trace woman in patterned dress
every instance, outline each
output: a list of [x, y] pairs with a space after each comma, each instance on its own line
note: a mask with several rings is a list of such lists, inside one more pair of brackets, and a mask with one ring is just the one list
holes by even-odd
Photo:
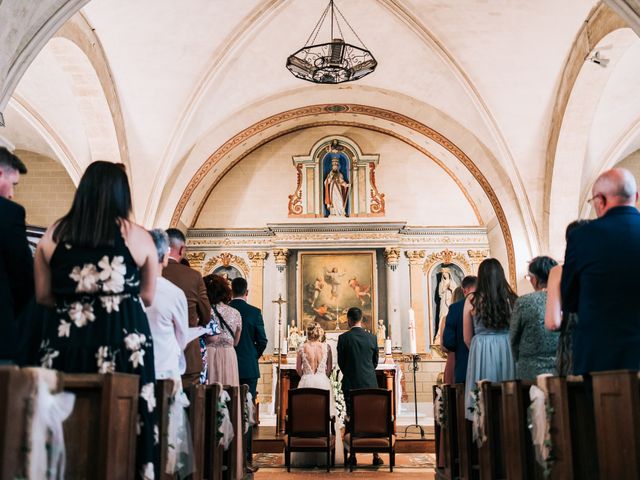
[[69, 373], [102, 373], [121, 372], [140, 375], [140, 388], [136, 468], [137, 478], [152, 479], [157, 475], [158, 449], [153, 345], [145, 309], [153, 300], [158, 265], [154, 243], [147, 231], [129, 220], [131, 212], [131, 196], [126, 173], [120, 164], [96, 161], [87, 168], [78, 186], [70, 211], [47, 230], [37, 248], [35, 262], [37, 302], [54, 308], [54, 313], [46, 322], [40, 353], [41, 366]]

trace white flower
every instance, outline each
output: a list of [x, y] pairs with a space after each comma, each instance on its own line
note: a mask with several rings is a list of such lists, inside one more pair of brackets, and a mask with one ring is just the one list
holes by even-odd
[[115, 363], [113, 359], [113, 355], [110, 351], [108, 346], [100, 346], [96, 354], [98, 370], [98, 373], [102, 374], [113, 373], [115, 370]]
[[109, 264], [109, 258], [105, 254], [99, 262], [98, 265], [101, 269], [99, 276], [103, 283], [103, 291], [106, 292], [121, 293], [124, 289], [126, 267], [123, 256], [115, 256]]
[[90, 304], [84, 304], [80, 302], [74, 302], [69, 309], [68, 313], [70, 318], [77, 327], [82, 327], [86, 325], [88, 321], [95, 321], [95, 316], [93, 312], [93, 306]]
[[154, 383], [148, 383], [143, 386], [141, 390], [140, 397], [146, 401], [147, 405], [148, 411], [151, 412], [155, 409], [156, 405], [156, 401], [154, 389]]
[[108, 314], [114, 311], [119, 311], [119, 305], [121, 301], [121, 297], [117, 295], [110, 296], [101, 296], [100, 298], [102, 306]]
[[77, 292], [96, 293], [99, 289], [98, 281], [99, 279], [99, 275], [95, 265], [93, 264], [85, 264], [81, 269], [79, 266], [74, 267], [72, 271], [68, 276], [78, 283], [75, 290]]
[[68, 337], [70, 336], [70, 332], [71, 322], [67, 322], [61, 318], [60, 323], [60, 324], [58, 328], [58, 337]]
[[135, 351], [130, 355], [129, 360], [133, 365], [134, 368], [138, 368], [139, 365], [144, 365], [144, 361], [143, 358], [145, 353], [146, 352], [142, 349]]
[[156, 445], [159, 444], [159, 429], [158, 425], [154, 425], [154, 442]]
[[45, 354], [42, 358], [41, 361], [41, 365], [43, 368], [47, 368], [52, 369], [53, 359], [59, 356], [60, 352], [55, 350], [49, 349], [48, 348]]
[[149, 462], [143, 467], [141, 471], [141, 475], [144, 480], [153, 480], [155, 479], [155, 475], [153, 463]]
[[124, 339], [125, 344], [127, 349], [131, 351], [136, 351], [140, 349], [144, 344], [146, 340], [146, 336], [143, 334], [133, 333], [129, 333]]

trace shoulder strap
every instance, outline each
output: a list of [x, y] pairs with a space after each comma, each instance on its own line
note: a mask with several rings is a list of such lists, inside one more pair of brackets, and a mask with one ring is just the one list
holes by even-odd
[[214, 312], [222, 326], [227, 329], [227, 330], [233, 337], [233, 332], [232, 330], [223, 318], [221, 314], [218, 311], [215, 305], [212, 307]]

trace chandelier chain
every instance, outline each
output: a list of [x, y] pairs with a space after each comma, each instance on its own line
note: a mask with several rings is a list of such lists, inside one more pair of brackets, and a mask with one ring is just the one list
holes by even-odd
[[[337, 5], [335, 5], [335, 8], [339, 14], [343, 19], [351, 31], [355, 36], [364, 48], [368, 50], [368, 49], [365, 44], [350, 24], [346, 18]], [[337, 22], [337, 17], [336, 20]]]
[[305, 47], [314, 43], [318, 35], [326, 17], [329, 9], [329, 4], [327, 6], [321, 15], [320, 18], [305, 43]]

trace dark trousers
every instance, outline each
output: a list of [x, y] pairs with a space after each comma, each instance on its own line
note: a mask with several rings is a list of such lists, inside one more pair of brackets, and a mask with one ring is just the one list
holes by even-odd
[[[246, 378], [239, 378], [240, 385], [248, 385], [249, 389], [249, 393], [251, 393], [253, 400], [255, 406], [256, 393], [258, 378], [252, 378], [248, 379]], [[247, 434], [247, 443], [246, 455], [247, 461], [250, 465], [252, 462], [252, 427], [249, 427]]]

